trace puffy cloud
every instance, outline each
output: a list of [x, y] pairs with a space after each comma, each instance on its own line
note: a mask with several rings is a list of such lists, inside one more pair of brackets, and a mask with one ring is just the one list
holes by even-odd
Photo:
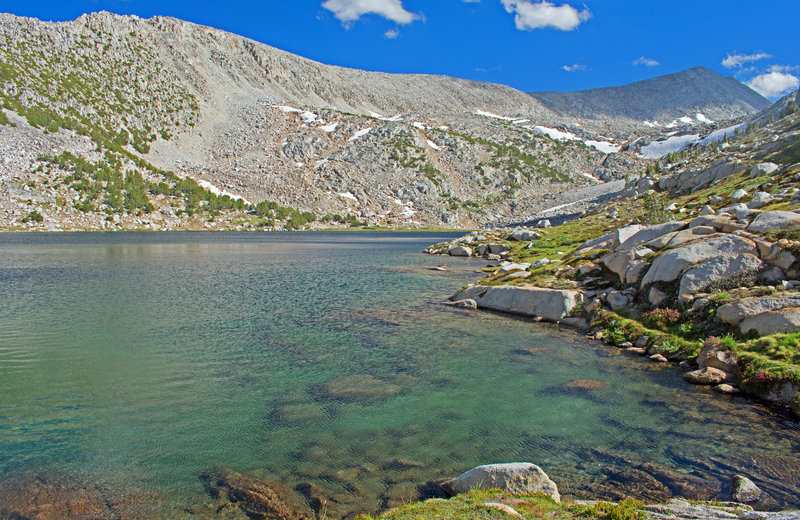
[[643, 65], [648, 67], [652, 67], [659, 66], [660, 64], [661, 63], [653, 59], [647, 58], [643, 56], [633, 62], [634, 65]]
[[395, 28], [386, 31], [384, 35], [386, 39], [395, 39], [399, 37], [400, 33], [399, 29]]
[[578, 63], [576, 63], [572, 65], [566, 65], [562, 66], [562, 70], [569, 72], [581, 71], [586, 70], [586, 66], [582, 64]]
[[722, 60], [721, 64], [727, 68], [734, 68], [741, 67], [746, 64], [770, 58], [771, 55], [764, 53], [758, 53], [749, 55], [737, 54], [733, 54], [729, 53], [726, 58]]
[[748, 86], [766, 98], [775, 98], [796, 89], [800, 86], [800, 78], [785, 72], [779, 72], [777, 70], [759, 75], [746, 82]]
[[518, 30], [532, 30], [541, 28], [550, 27], [565, 31], [570, 31], [575, 29], [582, 23], [591, 18], [591, 12], [587, 9], [580, 11], [568, 4], [556, 5], [546, 0], [535, 2], [528, 0], [501, 0], [507, 12], [515, 14], [515, 23]]
[[406, 10], [403, 6], [401, 0], [326, 0], [322, 5], [322, 7], [332, 12], [337, 19], [346, 24], [352, 23], [359, 19], [362, 15], [369, 14], [376, 14], [400, 24], [408, 24], [420, 18], [420, 16]]

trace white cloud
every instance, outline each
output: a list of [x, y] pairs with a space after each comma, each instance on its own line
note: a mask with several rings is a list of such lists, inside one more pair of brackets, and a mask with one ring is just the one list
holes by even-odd
[[643, 65], [648, 67], [652, 67], [659, 66], [660, 64], [661, 63], [653, 59], [647, 58], [643, 56], [633, 62], [634, 65]]
[[800, 78], [784, 72], [773, 71], [755, 77], [745, 83], [751, 88], [766, 98], [775, 98], [796, 89], [800, 86]]
[[798, 67], [789, 66], [781, 65], [773, 65], [769, 67], [768, 72], [778, 72], [787, 73], [792, 72], [798, 70]]
[[420, 18], [420, 16], [406, 10], [403, 6], [401, 0], [326, 0], [322, 5], [322, 7], [332, 12], [337, 19], [346, 24], [352, 23], [358, 20], [362, 15], [369, 14], [376, 14], [400, 24], [408, 24]]
[[746, 64], [770, 58], [771, 55], [764, 53], [758, 53], [749, 55], [737, 54], [733, 54], [729, 53], [726, 58], [722, 60], [721, 64], [727, 68], [734, 68], [741, 67]]
[[567, 4], [561, 5], [556, 5], [546, 0], [535, 2], [528, 0], [501, 0], [507, 12], [515, 14], [515, 23], [518, 30], [532, 30], [541, 28], [550, 27], [565, 31], [570, 31], [575, 29], [582, 23], [592, 17], [588, 9], [581, 11]]
[[395, 28], [386, 31], [384, 35], [386, 39], [395, 39], [399, 37], [400, 33], [399, 29]]
[[586, 70], [586, 66], [582, 64], [578, 63], [576, 63], [572, 65], [566, 65], [562, 66], [562, 70], [569, 72], [581, 71]]

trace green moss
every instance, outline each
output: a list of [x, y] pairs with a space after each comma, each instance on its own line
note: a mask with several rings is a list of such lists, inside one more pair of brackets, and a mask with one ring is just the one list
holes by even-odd
[[800, 332], [784, 334], [777, 334], [760, 338], [746, 342], [740, 347], [743, 351], [756, 356], [762, 356], [772, 361], [787, 365], [793, 365], [795, 371], [800, 365]]
[[616, 344], [628, 341], [633, 341], [642, 336], [649, 336], [649, 342], [657, 347], [662, 352], [666, 354], [683, 354], [690, 359], [697, 356], [702, 346], [701, 341], [688, 340], [672, 332], [649, 328], [637, 320], [625, 317], [610, 311], [601, 311], [596, 324], [604, 328], [604, 338]]

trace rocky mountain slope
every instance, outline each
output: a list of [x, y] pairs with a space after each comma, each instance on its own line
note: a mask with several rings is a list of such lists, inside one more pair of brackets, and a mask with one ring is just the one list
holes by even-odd
[[641, 121], [669, 123], [682, 117], [694, 117], [698, 112], [710, 120], [722, 121], [749, 115], [770, 105], [768, 100], [733, 78], [725, 77], [703, 67], [695, 67], [688, 70], [638, 82], [623, 86], [571, 92], [534, 92], [529, 94], [548, 108], [565, 116], [586, 119], [618, 117]]
[[[142, 19], [97, 12], [66, 23], [52, 23], [0, 14], [0, 185], [0, 227], [7, 229], [198, 229], [303, 228], [320, 223], [468, 227], [493, 221], [519, 219], [555, 205], [556, 196], [642, 169], [648, 161], [624, 146], [644, 132], [655, 138], [664, 130], [620, 118], [581, 120], [554, 112], [532, 97], [509, 87], [436, 76], [383, 74], [324, 65], [229, 33], [170, 18]], [[750, 104], [734, 103], [708, 115], [730, 117], [748, 113]], [[711, 132], [717, 125], [693, 119], [693, 131]]]

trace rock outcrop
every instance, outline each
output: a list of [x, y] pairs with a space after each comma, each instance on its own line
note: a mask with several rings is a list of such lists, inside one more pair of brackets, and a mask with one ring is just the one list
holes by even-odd
[[456, 293], [451, 299], [460, 300], [470, 299], [475, 301], [480, 308], [540, 318], [550, 321], [558, 321], [566, 317], [573, 308], [582, 300], [579, 291], [563, 290], [556, 290], [534, 287], [498, 286], [483, 286], [477, 285], [468, 287]]
[[531, 463], [507, 463], [485, 465], [474, 468], [453, 479], [444, 482], [439, 485], [451, 496], [466, 492], [473, 489], [489, 489], [498, 488], [513, 494], [525, 494], [541, 492], [551, 496], [556, 502], [560, 501], [560, 495], [556, 485], [539, 466]]

